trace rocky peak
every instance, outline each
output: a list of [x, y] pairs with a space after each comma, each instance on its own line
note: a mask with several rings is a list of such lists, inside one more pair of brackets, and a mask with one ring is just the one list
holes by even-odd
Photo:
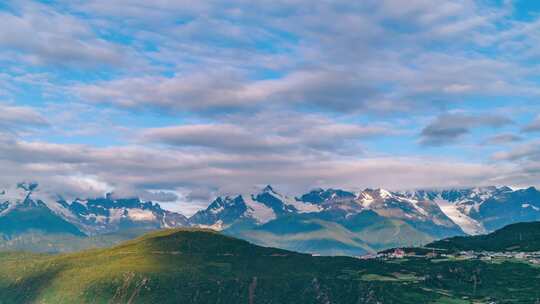
[[28, 192], [31, 192], [37, 189], [39, 185], [37, 182], [20, 182], [22, 183], [18, 183], [17, 186], [18, 189], [22, 189]]
[[262, 190], [263, 194], [264, 193], [270, 192], [275, 193], [275, 192], [272, 186], [270, 185], [266, 185]]

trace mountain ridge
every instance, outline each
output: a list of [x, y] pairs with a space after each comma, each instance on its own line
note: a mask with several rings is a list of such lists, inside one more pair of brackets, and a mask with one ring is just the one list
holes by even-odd
[[429, 248], [436, 248], [454, 252], [471, 250], [478, 251], [505, 252], [535, 252], [540, 251], [540, 221], [522, 222], [508, 225], [491, 233], [484, 235], [461, 237], [453, 237], [437, 241], [426, 245]]
[[[443, 238], [462, 235], [475, 235], [489, 232], [514, 222], [540, 220], [540, 192], [533, 187], [515, 190], [508, 187], [491, 187], [404, 191], [390, 191], [383, 189], [367, 189], [357, 192], [335, 189], [316, 189], [296, 197], [288, 197], [277, 192], [272, 186], [268, 185], [256, 193], [217, 197], [209, 206], [188, 218], [178, 213], [162, 209], [158, 203], [146, 202], [136, 198], [115, 198], [111, 193], [100, 198], [78, 199], [68, 202], [62, 199], [48, 200], [42, 198], [38, 183], [20, 183], [15, 190], [2, 190], [0, 196], [0, 220], [11, 212], [17, 206], [45, 206], [62, 221], [74, 226], [85, 235], [95, 236], [135, 229], [142, 232], [155, 229], [181, 227], [199, 227], [220, 230], [227, 234], [245, 239], [260, 245], [330, 255], [361, 255], [387, 248], [405, 246], [418, 246]], [[65, 234], [73, 233], [66, 229]]]

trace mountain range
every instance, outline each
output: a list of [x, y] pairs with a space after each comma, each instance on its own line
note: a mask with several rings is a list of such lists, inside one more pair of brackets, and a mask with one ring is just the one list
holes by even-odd
[[[137, 198], [116, 198], [110, 193], [101, 198], [77, 199], [68, 202], [60, 197], [51, 198], [40, 192], [39, 185], [35, 183], [21, 183], [13, 188], [0, 191], [0, 230], [4, 243], [0, 242], [0, 248], [32, 248], [28, 235], [33, 241], [60, 235], [75, 245], [75, 240], [85, 239], [85, 245], [77, 245], [75, 249], [91, 246], [107, 245], [143, 232], [160, 228], [189, 227], [209, 228], [265, 246], [269, 246], [302, 252], [326, 255], [361, 255], [393, 247], [422, 245], [445, 237], [483, 234], [516, 222], [540, 220], [540, 192], [533, 187], [515, 190], [509, 187], [490, 187], [455, 189], [401, 191], [389, 191], [382, 189], [368, 189], [358, 192], [335, 189], [316, 189], [297, 197], [288, 197], [267, 186], [256, 193], [218, 197], [205, 209], [188, 218], [178, 213], [162, 209], [157, 203], [143, 201]], [[40, 247], [37, 251], [57, 251], [58, 247], [48, 248], [49, 242], [45, 242], [45, 248]], [[88, 237], [95, 241], [89, 242]]]

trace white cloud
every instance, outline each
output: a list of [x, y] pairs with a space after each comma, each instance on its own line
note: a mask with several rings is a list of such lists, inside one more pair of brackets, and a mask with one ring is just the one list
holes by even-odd
[[445, 145], [452, 144], [465, 135], [470, 133], [472, 129], [482, 127], [499, 128], [513, 123], [508, 117], [499, 115], [487, 114], [474, 115], [463, 113], [448, 113], [439, 116], [422, 129], [420, 143], [427, 145]]
[[207, 193], [223, 194], [240, 193], [256, 185], [273, 184], [290, 193], [297, 194], [316, 186], [355, 189], [367, 187], [384, 187], [392, 189], [476, 185], [485, 185], [500, 181], [501, 176], [512, 173], [509, 167], [469, 163], [446, 159], [403, 157], [327, 157], [314, 154], [308, 155], [293, 152], [274, 155], [224, 153], [147, 148], [139, 146], [100, 148], [71, 145], [53, 145], [45, 143], [15, 141], [0, 145], [0, 161], [3, 171], [0, 183], [7, 184], [16, 180], [36, 180], [48, 191], [71, 197], [83, 194], [92, 195], [111, 188], [125, 195], [138, 194], [155, 189], [174, 191], [178, 188], [203, 190]]
[[32, 129], [41, 128], [45, 128], [49, 126], [49, 123], [45, 117], [35, 109], [31, 107], [19, 106], [0, 103], [0, 135], [4, 132], [8, 132], [14, 134], [18, 134]]
[[82, 20], [72, 15], [60, 13], [47, 6], [29, 2], [25, 2], [13, 9], [17, 12], [5, 11], [0, 12], [0, 44], [4, 52], [10, 52], [16, 59], [33, 64], [53, 64], [63, 66], [73, 65], [77, 66], [90, 67], [103, 64], [114, 65], [124, 62], [126, 49], [98, 37], [89, 25]]
[[204, 124], [188, 124], [143, 130], [141, 137], [141, 141], [160, 143], [179, 148], [188, 148], [192, 147], [207, 148], [225, 152], [269, 154], [276, 153], [288, 153], [292, 151], [304, 151], [308, 150], [324, 152], [337, 153], [346, 146], [359, 154], [362, 150], [359, 146], [362, 140], [376, 136], [390, 136], [400, 133], [387, 127], [381, 126], [367, 126], [356, 124], [334, 122], [319, 116], [313, 116], [292, 117], [288, 119], [274, 117], [268, 114], [256, 116], [251, 119], [246, 119], [240, 116], [230, 119], [228, 123]]

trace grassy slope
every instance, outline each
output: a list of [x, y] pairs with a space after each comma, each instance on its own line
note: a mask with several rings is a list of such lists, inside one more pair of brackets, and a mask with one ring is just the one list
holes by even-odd
[[434, 242], [425, 246], [428, 247], [447, 249], [453, 251], [471, 250], [502, 251], [540, 251], [540, 222], [530, 222], [524, 223], [511, 224], [492, 233], [485, 235], [466, 237], [454, 237]]
[[314, 257], [277, 249], [260, 247], [210, 231], [177, 229], [152, 233], [110, 249], [91, 250], [73, 254], [52, 256], [48, 255], [4, 253], [0, 254], [0, 303], [232, 303], [473, 303], [465, 297], [486, 301], [488, 297], [494, 297], [503, 303], [529, 303], [540, 296], [536, 287], [540, 285], [540, 269], [521, 263], [490, 264], [478, 261], [467, 262], [411, 260], [398, 263], [386, 263], [342, 257]]

